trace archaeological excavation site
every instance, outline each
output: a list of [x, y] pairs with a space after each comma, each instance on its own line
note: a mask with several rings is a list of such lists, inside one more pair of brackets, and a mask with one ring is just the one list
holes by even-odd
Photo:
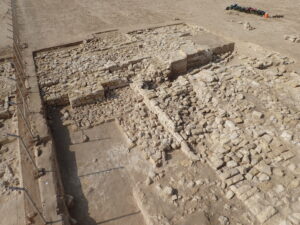
[[[256, 16], [234, 5], [224, 10], [230, 2], [217, 0], [213, 6], [208, 0], [184, 0], [180, 2], [167, 0], [150, 2], [133, 0], [124, 1], [56, 0], [52, 1], [12, 0], [1, 4], [0, 16], [8, 23], [0, 22], [0, 171], [0, 225], [255, 225], [300, 225], [300, 44], [297, 39], [300, 29], [300, 4], [286, 4], [293, 11], [286, 17]], [[250, 2], [259, 7], [269, 7], [272, 14], [285, 12], [271, 0]], [[288, 16], [299, 15], [293, 20]]]

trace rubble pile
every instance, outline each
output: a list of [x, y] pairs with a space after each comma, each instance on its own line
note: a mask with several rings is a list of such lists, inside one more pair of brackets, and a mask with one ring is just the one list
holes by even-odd
[[179, 133], [184, 140], [188, 141], [191, 145], [195, 147], [195, 143], [201, 143], [202, 138], [204, 138], [203, 124], [199, 123], [199, 116], [201, 113], [201, 107], [199, 107], [198, 100], [192, 86], [188, 80], [183, 75], [173, 82], [166, 82], [157, 88], [155, 93], [157, 96], [158, 105], [162, 110], [166, 112], [169, 118], [173, 121], [174, 125], [174, 130]]
[[[166, 82], [148, 93], [145, 99], [151, 101], [162, 110], [168, 116], [163, 120], [171, 120], [174, 131], [178, 132], [183, 139], [197, 150], [196, 154], [213, 168], [222, 182], [222, 186], [229, 196], [236, 195], [257, 218], [261, 224], [272, 218], [275, 222], [279, 218], [283, 220], [297, 221], [292, 215], [297, 214], [299, 202], [299, 194], [300, 169], [297, 165], [297, 149], [300, 145], [299, 103], [290, 107], [284, 99], [290, 97], [287, 91], [282, 91], [283, 87], [295, 88], [299, 83], [299, 77], [293, 76], [295, 72], [287, 72], [286, 65], [293, 62], [287, 58], [276, 55], [269, 55], [262, 59], [255, 59], [247, 58], [243, 64], [228, 65], [221, 67], [217, 66], [181, 77], [172, 82]], [[276, 191], [278, 187], [283, 188], [285, 191]], [[276, 213], [278, 217], [273, 217]]]
[[[75, 54], [67, 57], [59, 55], [60, 51], [52, 56], [46, 55], [45, 59], [41, 60], [41, 64], [37, 63], [38, 67], [41, 72], [38, 73], [40, 86], [45, 101], [49, 104], [56, 105], [58, 104], [63, 105], [68, 104], [68, 95], [76, 90], [86, 93], [86, 89], [91, 89], [91, 93], [95, 89], [101, 88], [101, 87], [111, 83], [113, 89], [115, 85], [120, 86], [127, 82], [126, 76], [129, 73], [122, 73], [122, 70], [117, 73], [113, 73], [117, 66], [112, 60], [116, 61], [121, 60], [126, 60], [126, 54], [133, 54], [133, 46], [126, 46], [121, 48], [110, 51], [106, 50], [102, 51], [98, 54], [94, 52], [89, 52], [85, 53], [83, 49], [77, 50], [79, 49], [73, 50]], [[117, 52], [121, 55], [113, 55], [109, 52]], [[125, 64], [129, 64], [131, 63], [126, 61]], [[124, 54], [119, 50], [124, 50]], [[49, 64], [53, 64], [48, 69]], [[36, 61], [39, 62], [39, 61], [36, 57]], [[142, 58], [137, 59], [142, 61]], [[43, 67], [43, 62], [46, 65]], [[61, 60], [57, 60], [61, 58]]]
[[150, 161], [155, 167], [160, 167], [167, 163], [167, 156], [170, 152], [179, 148], [181, 144], [175, 140], [164, 128], [159, 122], [156, 115], [150, 111], [147, 107], [143, 102], [140, 102], [135, 104], [133, 111], [124, 116], [119, 119], [119, 122], [129, 139], [132, 143], [129, 150], [137, 145], [144, 153], [146, 159]]
[[[42, 94], [46, 103], [50, 105], [64, 105], [68, 104], [69, 98], [74, 98], [74, 96], [82, 94], [84, 95], [82, 99], [89, 99], [86, 103], [82, 100], [84, 105], [91, 102], [89, 97], [93, 92], [97, 92], [104, 87], [114, 88], [122, 86], [127, 80], [128, 73], [122, 73], [122, 68], [141, 61], [143, 57], [137, 43], [131, 42], [119, 42], [127, 40], [119, 32], [117, 36], [104, 33], [102, 38], [96, 38], [71, 47], [60, 49], [56, 51], [50, 51], [38, 53], [35, 57], [37, 72], [39, 78], [39, 82]], [[119, 68], [119, 74], [113, 72]], [[101, 101], [102, 97], [101, 93], [98, 100]], [[80, 93], [76, 95], [76, 90]], [[136, 58], [132, 59], [133, 54]], [[74, 104], [77, 106], [81, 104]]]
[[183, 24], [166, 27], [137, 31], [126, 34], [122, 34], [115, 31], [96, 34], [94, 39], [88, 40], [78, 45], [44, 51], [36, 53], [35, 58], [36, 68], [42, 95], [45, 102], [49, 105], [65, 105], [70, 104], [74, 107], [95, 102], [91, 100], [103, 101], [103, 93], [102, 88], [107, 89], [118, 88], [124, 86], [131, 81], [132, 77], [145, 73], [149, 79], [165, 79], [172, 75], [186, 73], [189, 68], [206, 64], [212, 60], [214, 53], [219, 54], [233, 51], [233, 43], [216, 48], [210, 49], [206, 46], [195, 44], [191, 37], [203, 31], [200, 28]]
[[175, 149], [178, 149], [180, 145], [174, 141], [170, 134], [168, 134], [160, 124], [156, 115], [150, 112], [143, 102], [141, 96], [135, 95], [133, 91], [128, 87], [115, 90], [108, 93], [109, 95], [105, 101], [99, 103], [82, 106], [69, 110], [66, 107], [61, 110], [63, 123], [65, 125], [70, 125], [72, 124], [79, 128], [90, 128], [108, 121], [116, 119], [131, 142], [129, 150], [136, 146], [139, 146], [145, 156], [145, 158], [154, 164], [154, 166], [158, 167], [162, 166], [163, 162], [166, 162], [166, 153]]
[[16, 85], [14, 80], [12, 79], [15, 79], [14, 73], [14, 69], [12, 65], [9, 61], [5, 62], [0, 63], [0, 113], [0, 119], [7, 119], [11, 117], [11, 113], [9, 108], [11, 108], [9, 105], [9, 98], [13, 97], [15, 93], [16, 89]]
[[16, 150], [17, 146], [14, 138], [9, 137], [5, 134], [10, 133], [15, 133], [16, 126], [15, 107], [9, 105], [9, 101], [13, 98], [15, 98], [15, 92], [16, 90], [15, 81], [10, 79], [15, 79], [15, 72], [13, 67], [10, 61], [4, 61], [0, 63], [0, 123], [0, 199], [4, 198], [12, 192], [5, 186], [19, 186], [19, 164], [17, 155], [18, 151]]
[[128, 86], [123, 88], [109, 91], [106, 95], [106, 99], [104, 101], [93, 104], [89, 104], [69, 109], [69, 107], [65, 107], [61, 110], [62, 114], [62, 118], [64, 125], [69, 125], [73, 124], [80, 129], [85, 129], [90, 128], [116, 118], [120, 118], [123, 114], [127, 114], [133, 110], [134, 106], [137, 102], [137, 100], [134, 96], [132, 91]]
[[6, 187], [11, 186], [19, 186], [19, 171], [18, 166], [19, 168], [19, 163], [16, 150], [17, 146], [13, 143], [10, 142], [14, 141], [9, 139], [6, 140], [2, 139], [0, 141], [5, 143], [7, 144], [1, 144], [0, 153], [1, 158], [0, 167], [0, 200], [3, 196], [11, 194], [10, 193], [12, 192]]
[[0, 74], [1, 78], [0, 87], [0, 94], [1, 98], [8, 96], [6, 95], [11, 95], [15, 93], [15, 82], [9, 79], [15, 79], [14, 73], [14, 69], [12, 64], [8, 61], [6, 62], [0, 62]]
[[[272, 118], [278, 113], [284, 112], [276, 100], [276, 95], [270, 95], [271, 90], [259, 74], [259, 72], [252, 68], [248, 68], [243, 65], [239, 65], [232, 68], [223, 68], [224, 72], [218, 73], [211, 71], [203, 71], [193, 77], [192, 80], [198, 90], [197, 95], [202, 104], [206, 104], [206, 109], [212, 109], [212, 120], [207, 122], [211, 125], [211, 132], [205, 135], [208, 145], [207, 152], [209, 164], [214, 168], [221, 179], [238, 197], [243, 200], [253, 214], [257, 215], [259, 222], [263, 223], [277, 212], [274, 206], [284, 206], [285, 204], [279, 201], [279, 197], [274, 201], [275, 192], [270, 196], [269, 190], [265, 185], [274, 177], [275, 180], [279, 178], [275, 171], [283, 171], [286, 166], [293, 163], [289, 160], [295, 157], [293, 149], [282, 140], [282, 133], [290, 133], [290, 131], [286, 131], [284, 126], [277, 126], [272, 122]], [[289, 175], [285, 185], [289, 185], [299, 179]], [[291, 144], [295, 146], [299, 145], [299, 136], [295, 142]], [[293, 118], [294, 122], [297, 122], [298, 118]], [[295, 117], [296, 113], [290, 113]], [[205, 80], [210, 77], [209, 81]]]
[[211, 47], [199, 44], [195, 42], [194, 38], [206, 33], [203, 29], [197, 26], [178, 24], [180, 25], [167, 26], [154, 29], [140, 30], [129, 33], [134, 38], [139, 41], [142, 41], [144, 50], [152, 56], [156, 56], [170, 71], [170, 75], [178, 75], [186, 73], [190, 69], [204, 65], [212, 61], [215, 55], [219, 55], [227, 53], [231, 53], [234, 49], [234, 43], [226, 43], [216, 47]]

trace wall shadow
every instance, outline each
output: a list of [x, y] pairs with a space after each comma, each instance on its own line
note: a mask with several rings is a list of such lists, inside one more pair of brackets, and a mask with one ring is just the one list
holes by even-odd
[[89, 213], [89, 209], [88, 202], [85, 196], [84, 196], [80, 180], [80, 176], [78, 174], [78, 169], [75, 154], [74, 152], [70, 151], [71, 140], [69, 132], [67, 127], [63, 126], [61, 119], [62, 115], [59, 111], [59, 109], [50, 108], [47, 114], [52, 117], [52, 122], [50, 126], [52, 134], [54, 139], [57, 158], [64, 188], [66, 194], [72, 195], [74, 198], [74, 204], [69, 210], [71, 217], [77, 220], [78, 224], [83, 225], [96, 225], [97, 223], [94, 219], [90, 217]]

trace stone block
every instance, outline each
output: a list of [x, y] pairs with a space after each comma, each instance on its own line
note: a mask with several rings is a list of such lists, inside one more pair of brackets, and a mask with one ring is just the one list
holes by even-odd
[[70, 103], [70, 104], [72, 107], [76, 107], [88, 104], [91, 104], [96, 102], [101, 101], [105, 98], [104, 91], [104, 89], [102, 85], [96, 85], [98, 86], [93, 88], [93, 89], [89, 87], [83, 88], [79, 90], [71, 90], [68, 95]]
[[221, 168], [225, 165], [224, 161], [222, 159], [218, 159], [216, 158], [212, 160], [211, 165], [213, 168], [217, 170]]
[[239, 174], [237, 175], [232, 177], [226, 180], [226, 184], [229, 186], [236, 184], [245, 179], [244, 178], [241, 174]]
[[115, 89], [127, 86], [128, 84], [127, 80], [116, 77], [109, 79], [101, 82], [101, 86], [102, 85], [104, 89]]
[[268, 175], [272, 175], [272, 171], [270, 166], [265, 163], [264, 161], [260, 161], [259, 163], [255, 165], [255, 168], [261, 172], [266, 174]]
[[196, 93], [197, 97], [201, 100], [204, 98], [207, 92], [206, 93], [207, 88], [206, 84], [200, 79], [198, 74], [194, 74], [196, 75], [190, 77], [190, 83], [192, 84], [193, 88]]
[[134, 56], [130, 59], [125, 61], [120, 62], [119, 64], [121, 68], [128, 67], [130, 64], [133, 65], [142, 61], [145, 59], [147, 59], [151, 57], [149, 56]]
[[235, 191], [235, 192], [237, 195], [239, 199], [241, 195], [245, 193], [251, 189], [251, 186], [246, 184], [245, 184], [241, 186], [236, 188]]
[[[198, 54], [197, 62], [197, 66], [200, 66], [205, 65], [211, 62], [212, 60], [213, 52], [209, 49], [205, 47], [201, 46], [202, 47], [199, 47], [197, 51], [198, 52], [197, 56]], [[191, 63], [193, 63], [192, 61]]]
[[265, 206], [262, 203], [266, 202], [265, 201], [263, 195], [260, 193], [258, 193], [254, 195], [247, 200], [246, 199], [245, 204], [254, 215], [256, 215], [262, 211]]
[[224, 44], [223, 44], [219, 46], [212, 48], [213, 55], [214, 54], [219, 55], [232, 52], [234, 51], [234, 46], [236, 45], [232, 42]]
[[295, 157], [294, 153], [293, 153], [289, 151], [285, 152], [280, 156], [285, 160], [288, 160], [294, 157]]
[[176, 51], [176, 52], [171, 53], [169, 61], [171, 73], [171, 76], [176, 75], [174, 76], [178, 75], [183, 74], [187, 72], [187, 56], [184, 52], [180, 51]]
[[194, 35], [192, 38], [194, 42], [195, 43], [199, 45], [207, 45], [209, 48], [213, 53], [213, 54], [218, 55], [233, 52], [234, 50], [234, 43], [224, 39], [221, 37], [220, 37], [208, 32], [202, 32], [202, 33]]
[[[203, 70], [193, 76], [195, 77], [191, 79], [196, 83], [192, 85], [195, 86], [195, 89], [201, 91], [201, 88], [202, 86], [202, 89], [205, 88], [206, 84], [212, 83], [213, 82], [217, 82], [218, 80], [218, 78], [214, 72], [209, 70]], [[200, 87], [196, 87], [199, 86], [201, 86]]]
[[271, 206], [266, 206], [268, 207], [264, 207], [264, 209], [257, 214], [257, 218], [260, 223], [264, 223], [265, 222], [269, 219], [278, 212], [277, 211], [275, 208]]
[[184, 154], [191, 160], [193, 161], [197, 161], [200, 160], [200, 157], [192, 152], [188, 145], [185, 141], [182, 141], [181, 144], [181, 149]]
[[69, 103], [68, 95], [66, 94], [51, 94], [50, 96], [44, 97], [44, 100], [47, 105], [52, 105], [59, 106], [68, 105]]
[[255, 187], [252, 188], [246, 192], [242, 193], [239, 198], [243, 201], [247, 200], [249, 198], [255, 194], [255, 193], [259, 192], [259, 189]]
[[255, 189], [254, 192], [256, 192], [256, 193], [246, 200], [244, 201], [246, 206], [248, 207], [252, 214], [256, 215], [257, 218], [261, 225], [262, 224], [264, 223], [277, 213], [277, 210], [269, 204], [262, 193]]
[[9, 111], [9, 110], [1, 108], [0, 109], [0, 119], [7, 119], [11, 117], [11, 115]]
[[230, 191], [227, 191], [225, 196], [226, 196], [227, 199], [232, 199], [234, 196], [235, 195], [233, 191], [229, 190]]
[[209, 48], [208, 46], [196, 45], [188, 45], [182, 47], [181, 52], [183, 52], [186, 56], [187, 54], [187, 69], [189, 69], [205, 65], [212, 61], [212, 52]]
[[225, 180], [234, 176], [238, 175], [239, 173], [238, 169], [234, 168], [233, 169], [229, 169], [224, 171], [220, 176], [221, 179], [224, 180]]
[[119, 67], [116, 63], [112, 61], [108, 61], [104, 66], [105, 69], [111, 71], [109, 72], [113, 72], [119, 69]]

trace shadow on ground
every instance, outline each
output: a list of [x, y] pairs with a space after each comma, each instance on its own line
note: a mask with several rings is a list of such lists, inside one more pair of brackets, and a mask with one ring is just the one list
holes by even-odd
[[65, 191], [65, 193], [73, 196], [75, 200], [75, 204], [69, 211], [72, 217], [77, 220], [80, 225], [96, 225], [97, 223], [94, 219], [90, 217], [89, 212], [89, 207], [88, 202], [85, 196], [84, 196], [80, 180], [80, 176], [78, 174], [78, 169], [76, 160], [75, 153], [70, 150], [71, 141], [69, 132], [67, 127], [63, 126], [61, 119], [60, 119], [62, 115], [57, 111], [52, 111], [53, 123], [51, 124], [51, 128], [56, 148], [58, 161], [60, 169], [62, 180]]

